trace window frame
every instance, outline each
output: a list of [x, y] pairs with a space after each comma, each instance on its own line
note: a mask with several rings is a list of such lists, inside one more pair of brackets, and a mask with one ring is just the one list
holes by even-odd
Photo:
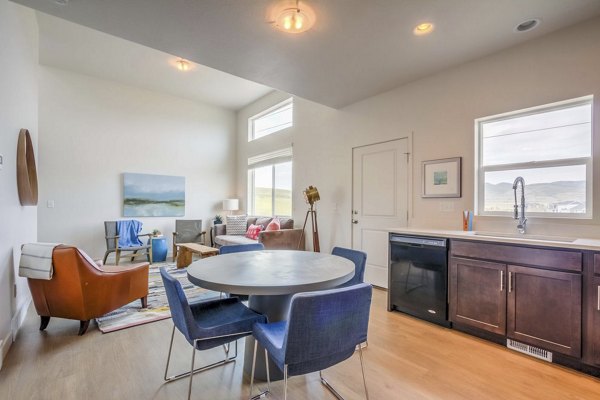
[[[294, 126], [294, 104], [293, 97], [291, 97], [270, 107], [264, 110], [259, 113], [248, 118], [248, 142], [264, 138], [285, 130]], [[267, 135], [263, 136], [259, 138], [255, 138], [255, 127], [254, 122], [259, 119], [275, 112], [289, 105], [291, 104], [292, 118], [290, 124], [279, 129]]]
[[248, 206], [248, 212], [252, 215], [256, 215], [255, 202], [255, 168], [270, 166], [272, 170], [271, 177], [272, 201], [271, 206], [272, 210], [271, 214], [272, 217], [277, 216], [275, 213], [275, 186], [276, 182], [275, 167], [278, 165], [290, 162], [292, 169], [292, 185], [291, 208], [291, 215], [279, 215], [283, 217], [292, 217], [293, 211], [293, 152], [291, 147], [253, 157], [248, 158], [248, 182], [247, 186]]
[[[474, 190], [475, 214], [479, 216], [497, 216], [504, 217], [513, 215], [512, 211], [485, 211], [485, 173], [488, 172], [523, 169], [530, 169], [584, 165], [586, 169], [586, 213], [560, 213], [526, 212], [527, 217], [559, 219], [593, 219], [593, 184], [594, 130], [593, 112], [594, 108], [593, 95], [577, 98], [486, 117], [475, 119], [475, 168], [474, 175], [475, 179]], [[590, 103], [592, 109], [590, 153], [590, 157], [579, 157], [556, 160], [535, 161], [485, 166], [481, 166], [483, 154], [482, 124], [532, 115], [574, 107]], [[525, 190], [527, 196], [527, 187]]]

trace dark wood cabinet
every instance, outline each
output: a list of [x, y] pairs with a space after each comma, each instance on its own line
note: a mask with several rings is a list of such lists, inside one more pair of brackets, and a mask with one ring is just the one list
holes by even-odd
[[587, 352], [585, 362], [590, 365], [600, 367], [600, 276], [591, 276], [587, 286], [587, 294], [586, 302], [588, 315], [587, 316], [587, 331], [588, 335], [587, 340]]
[[506, 331], [506, 290], [505, 285], [506, 265], [496, 263], [452, 257], [450, 263], [450, 279], [449, 284], [450, 302], [450, 319], [453, 323], [457, 323], [503, 335]]
[[[517, 341], [554, 352], [578, 358], [582, 358], [582, 272], [583, 252], [574, 250], [529, 247], [472, 241], [452, 240], [451, 245], [451, 254], [449, 266], [449, 299], [450, 321], [458, 327], [475, 328], [510, 338]], [[600, 365], [600, 333], [593, 333], [598, 343], [593, 351], [596, 362]], [[600, 332], [600, 310], [595, 321]]]
[[582, 279], [581, 274], [540, 269], [520, 266], [508, 265], [507, 270], [507, 336], [515, 340], [556, 352], [576, 357], [581, 357], [581, 307]]

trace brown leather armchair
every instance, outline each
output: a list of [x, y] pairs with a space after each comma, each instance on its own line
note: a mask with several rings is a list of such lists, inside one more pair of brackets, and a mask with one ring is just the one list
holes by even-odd
[[54, 249], [52, 257], [54, 269], [52, 280], [28, 279], [29, 285], [36, 310], [41, 319], [40, 330], [44, 330], [47, 326], [51, 317], [55, 317], [80, 320], [80, 326], [79, 335], [83, 335], [88, 328], [90, 319], [99, 317], [137, 299], [141, 299], [142, 307], [147, 307], [149, 262], [145, 262], [123, 266], [99, 266], [84, 253], [72, 246], [60, 245]]

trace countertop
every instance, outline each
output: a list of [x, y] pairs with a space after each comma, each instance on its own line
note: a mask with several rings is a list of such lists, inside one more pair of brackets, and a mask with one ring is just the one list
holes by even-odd
[[600, 240], [596, 239], [582, 238], [571, 238], [547, 235], [543, 235], [527, 234], [521, 235], [517, 232], [511, 233], [499, 233], [475, 231], [442, 230], [432, 229], [409, 228], [396, 228], [388, 230], [392, 233], [412, 235], [417, 235], [458, 239], [474, 240], [488, 242], [516, 244], [571, 249], [600, 251]]

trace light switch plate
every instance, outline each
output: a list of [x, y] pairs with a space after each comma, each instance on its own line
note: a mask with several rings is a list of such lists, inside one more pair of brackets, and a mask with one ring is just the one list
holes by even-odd
[[48, 200], [47, 203], [47, 208], [53, 208], [55, 207], [55, 203], [54, 200]]

